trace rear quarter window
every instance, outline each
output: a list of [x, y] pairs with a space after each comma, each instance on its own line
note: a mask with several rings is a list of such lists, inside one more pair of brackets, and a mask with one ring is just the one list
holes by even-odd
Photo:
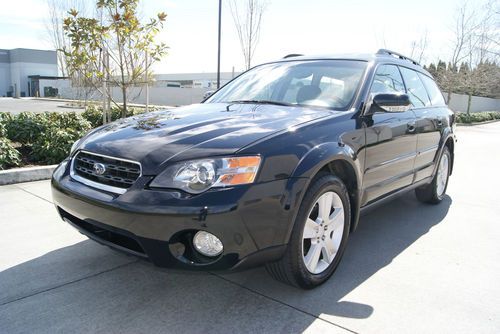
[[434, 80], [427, 76], [420, 73], [418, 74], [424, 85], [431, 100], [431, 104], [437, 106], [442, 106], [446, 105], [444, 98], [441, 91], [440, 90]]

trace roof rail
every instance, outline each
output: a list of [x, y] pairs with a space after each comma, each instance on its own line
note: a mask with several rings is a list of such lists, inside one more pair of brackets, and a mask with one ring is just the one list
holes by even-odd
[[420, 64], [416, 61], [412, 59], [394, 51], [389, 50], [385, 49], [379, 49], [376, 54], [379, 55], [388, 55], [396, 57], [400, 59], [409, 61], [415, 65], [416, 65], [420, 66]]
[[283, 57], [283, 59], [295, 57], [303, 56], [303, 54], [297, 54], [293, 53], [295, 54], [289, 54]]

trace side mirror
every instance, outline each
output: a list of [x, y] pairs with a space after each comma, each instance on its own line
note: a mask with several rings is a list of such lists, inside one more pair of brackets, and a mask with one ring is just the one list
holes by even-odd
[[372, 101], [370, 108], [370, 114], [377, 112], [404, 112], [411, 108], [411, 103], [408, 95], [399, 93], [381, 93], [373, 96]]

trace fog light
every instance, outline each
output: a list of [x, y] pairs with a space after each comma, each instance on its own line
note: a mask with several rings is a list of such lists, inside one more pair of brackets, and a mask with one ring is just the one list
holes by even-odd
[[206, 256], [214, 257], [221, 254], [223, 250], [223, 245], [221, 241], [214, 235], [205, 231], [198, 231], [195, 235], [193, 239], [193, 243], [197, 251]]

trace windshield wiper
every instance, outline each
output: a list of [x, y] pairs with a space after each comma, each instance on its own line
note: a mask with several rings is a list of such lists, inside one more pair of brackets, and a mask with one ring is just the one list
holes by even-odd
[[294, 104], [283, 102], [276, 101], [270, 100], [234, 100], [236, 101], [231, 101], [227, 103], [235, 103], [262, 104], [267, 104], [283, 106], [295, 106]]

